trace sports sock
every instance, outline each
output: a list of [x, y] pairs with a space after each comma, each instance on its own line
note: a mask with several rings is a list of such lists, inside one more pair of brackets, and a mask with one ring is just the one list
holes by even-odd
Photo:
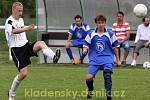
[[47, 49], [42, 50], [44, 55], [51, 59], [53, 59], [53, 58], [55, 54], [50, 48], [45, 48]]
[[86, 84], [88, 88], [88, 91], [93, 91], [94, 90], [93, 81], [94, 80], [86, 80]]
[[83, 63], [83, 59], [85, 58], [86, 54], [82, 54], [81, 58], [80, 59], [81, 63]]
[[67, 53], [70, 59], [74, 59], [72, 53], [71, 49], [70, 48], [66, 48]]
[[111, 97], [111, 95], [112, 83], [111, 76], [112, 72], [108, 70], [105, 70], [103, 73], [104, 78], [104, 82], [106, 91], [106, 95], [107, 97]]
[[14, 79], [11, 86], [10, 91], [11, 92], [16, 92], [16, 90], [18, 87], [21, 81], [18, 81], [18, 74]]

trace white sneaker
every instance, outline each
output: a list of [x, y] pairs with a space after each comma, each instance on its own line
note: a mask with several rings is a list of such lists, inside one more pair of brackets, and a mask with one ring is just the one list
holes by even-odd
[[131, 66], [136, 66], [136, 60], [133, 60], [131, 64]]
[[17, 100], [15, 99], [16, 93], [14, 92], [10, 92], [9, 90], [8, 95], [9, 100]]

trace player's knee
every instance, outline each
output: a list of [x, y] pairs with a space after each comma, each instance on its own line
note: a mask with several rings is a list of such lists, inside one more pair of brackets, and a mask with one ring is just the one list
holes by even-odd
[[38, 45], [41, 49], [42, 48], [46, 46], [45, 42], [43, 41], [37, 41], [39, 42]]
[[20, 71], [19, 75], [20, 73], [20, 78], [21, 80], [25, 78], [26, 78], [28, 73], [27, 74], [27, 70], [24, 70]]
[[86, 79], [86, 80], [90, 81], [93, 80], [94, 76], [91, 74], [87, 74]]
[[69, 42], [67, 42], [65, 46], [66, 48], [70, 48], [71, 47], [71, 43]]

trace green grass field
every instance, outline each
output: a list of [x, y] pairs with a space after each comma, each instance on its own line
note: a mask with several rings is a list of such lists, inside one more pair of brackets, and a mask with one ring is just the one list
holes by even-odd
[[[87, 69], [87, 65], [86, 64], [82, 65], [60, 64], [45, 64], [41, 65], [37, 64], [37, 58], [33, 58], [32, 61], [33, 62], [28, 68], [28, 77], [23, 81], [18, 89], [17, 94], [17, 100], [86, 100], [86, 92], [85, 78]], [[144, 69], [140, 66], [136, 68], [132, 68], [129, 66], [125, 67], [127, 68], [115, 68], [112, 81], [113, 79], [113, 91], [112, 89], [113, 100], [150, 100], [150, 70], [148, 70]], [[1, 35], [0, 40], [0, 90], [0, 100], [7, 100], [7, 91], [9, 90], [11, 83], [17, 72], [17, 70], [13, 63], [13, 62], [8, 61], [8, 50], [7, 45], [5, 39], [4, 32], [0, 31]], [[104, 93], [104, 81], [102, 76], [102, 72], [99, 72], [95, 78], [95, 84], [94, 82], [95, 88], [94, 95], [92, 100], [105, 100]], [[31, 32], [31, 34], [28, 34], [29, 40], [34, 41], [36, 38], [36, 34], [35, 32]]]
[[[28, 68], [28, 77], [23, 81], [18, 89], [17, 94], [17, 100], [86, 100], [85, 89], [86, 91], [85, 78], [87, 68], [86, 64], [82, 65], [60, 64], [46, 64], [40, 65], [36, 64], [35, 60], [33, 58], [33, 62]], [[113, 93], [112, 91], [113, 96], [113, 100], [149, 100], [150, 98], [149, 92], [150, 84], [150, 70], [143, 69], [139, 68], [132, 68], [126, 67], [128, 68], [115, 68], [113, 76]], [[1, 72], [0, 80], [1, 78], [0, 85], [0, 94], [1, 100], [6, 100], [7, 98], [7, 92], [15, 75], [17, 71], [13, 63], [9, 62], [10, 63], [6, 63], [0, 64], [0, 74]], [[100, 100], [105, 100], [104, 97], [104, 87], [102, 73], [103, 72], [99, 72], [96, 77], [95, 80], [95, 88], [93, 100], [99, 100], [99, 98], [101, 98]]]

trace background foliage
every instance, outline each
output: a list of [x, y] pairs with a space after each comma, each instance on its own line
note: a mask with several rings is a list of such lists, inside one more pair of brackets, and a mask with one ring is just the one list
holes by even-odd
[[0, 18], [4, 18], [8, 17], [11, 13], [11, 9], [13, 2], [17, 1], [21, 2], [24, 6], [24, 17], [35, 17], [36, 14], [35, 7], [36, 9], [35, 4], [35, 0], [0, 0]]

